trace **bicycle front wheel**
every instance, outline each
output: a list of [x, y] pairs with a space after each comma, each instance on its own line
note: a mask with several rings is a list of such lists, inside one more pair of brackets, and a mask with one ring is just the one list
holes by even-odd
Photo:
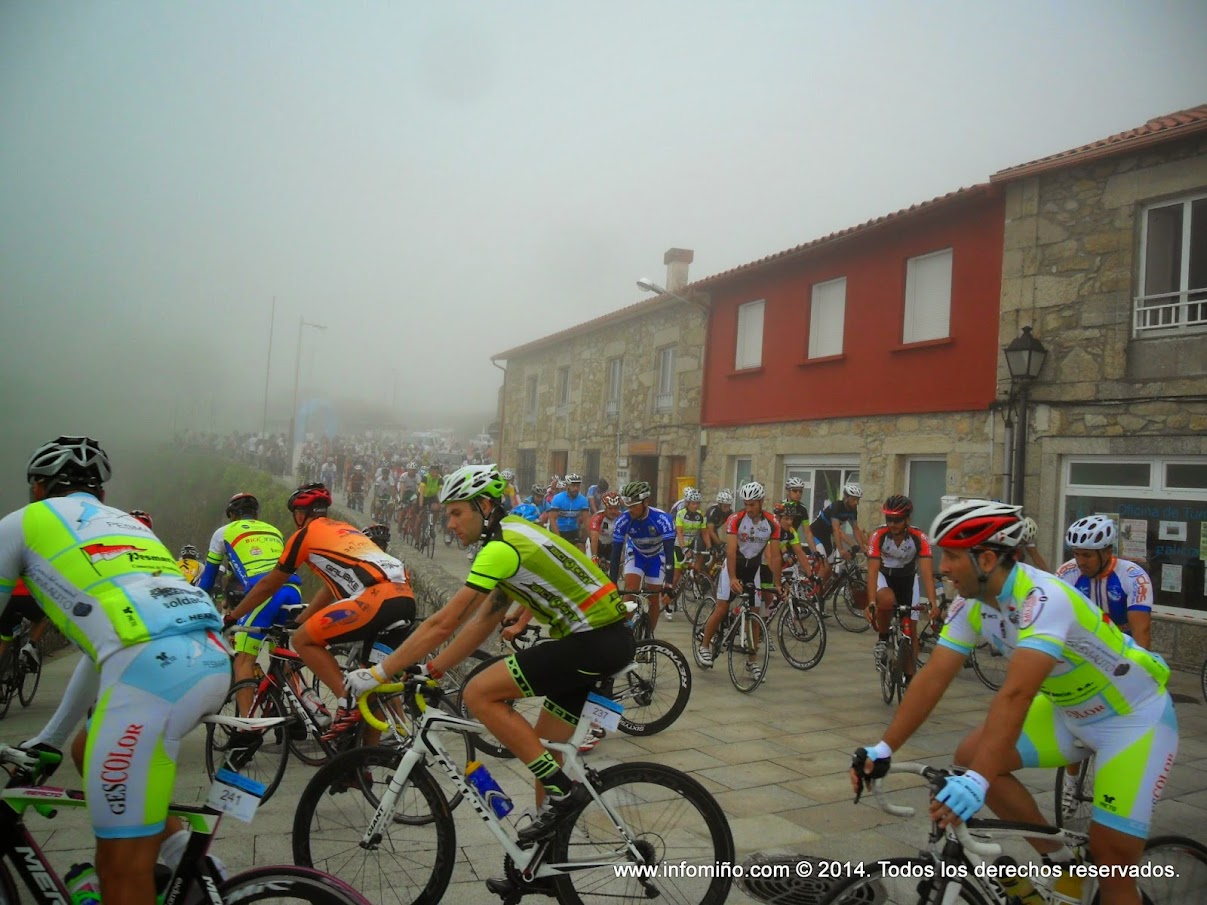
[[1005, 656], [998, 652], [987, 643], [983, 642], [975, 647], [971, 656], [973, 668], [977, 676], [984, 685], [994, 691], [1000, 689], [1006, 675], [1008, 660]]
[[41, 674], [41, 668], [40, 664], [30, 669], [22, 654], [18, 653], [17, 668], [17, 693], [23, 708], [31, 705], [40, 682]]
[[[1180, 836], [1159, 836], [1147, 841], [1140, 863], [1140, 876], [1137, 881], [1145, 905], [1169, 905], [1202, 901], [1207, 887], [1207, 847], [1189, 838]], [[1099, 897], [1095, 896], [1092, 903], [1099, 905]]]
[[894, 667], [895, 691], [898, 703], [903, 699], [907, 678], [910, 674], [909, 670], [913, 663], [912, 640], [905, 636], [900, 636], [898, 640]]
[[335, 876], [307, 868], [288, 865], [275, 865], [251, 869], [229, 878], [218, 888], [222, 902], [255, 903], [308, 903], [312, 905], [371, 905], [370, 901]]
[[[934, 859], [918, 857], [895, 857], [861, 865], [855, 868], [856, 874], [838, 883], [821, 899], [819, 905], [917, 905], [921, 902], [948, 903], [952, 905], [993, 905], [970, 880], [946, 879], [933, 876], [939, 872]], [[958, 891], [950, 888], [958, 885]]]
[[456, 854], [455, 824], [443, 795], [426, 769], [418, 765], [410, 774], [394, 807], [393, 818], [385, 824], [379, 840], [364, 838], [403, 754], [399, 749], [377, 747], [355, 749], [338, 756], [315, 774], [301, 795], [293, 825], [292, 844], [295, 863], [307, 867], [314, 867], [340, 877], [376, 905], [434, 905], [441, 900], [450, 880]]
[[810, 602], [800, 599], [790, 599], [778, 617], [777, 636], [781, 652], [788, 663], [794, 668], [801, 670], [811, 669], [820, 662], [825, 652], [827, 641], [826, 628], [818, 612]]
[[736, 689], [743, 693], [751, 693], [765, 680], [770, 658], [770, 639], [769, 630], [764, 620], [757, 613], [745, 612], [741, 617], [746, 623], [730, 634], [728, 660], [730, 678]]
[[662, 640], [651, 639], [637, 643], [634, 659], [637, 668], [614, 680], [613, 698], [625, 707], [619, 726], [620, 730], [630, 735], [641, 736], [652, 735], [668, 727], [678, 718], [685, 708], [691, 693], [692, 677], [686, 657], [674, 646]]
[[846, 579], [833, 593], [834, 615], [841, 626], [849, 632], [858, 633], [865, 632], [871, 627], [866, 615], [866, 604], [867, 598], [866, 585], [856, 585], [853, 579]]
[[[206, 723], [205, 763], [208, 776], [212, 780], [217, 770], [226, 765], [228, 756], [233, 756], [236, 762], [232, 765], [239, 773], [265, 785], [260, 803], [267, 802], [281, 782], [289, 756], [287, 733], [304, 728], [298, 722], [292, 720], [265, 730], [232, 730], [228, 726]], [[273, 718], [287, 715], [278, 691], [270, 686], [260, 691], [261, 681], [253, 678], [239, 681], [232, 686], [220, 710], [219, 715], [256, 718]], [[250, 695], [251, 703], [247, 713], [240, 712], [238, 702], [239, 694]]]
[[[573, 905], [586, 903], [647, 902], [652, 897], [642, 882], [651, 885], [667, 905], [719, 905], [727, 899], [733, 879], [727, 872], [717, 877], [716, 865], [733, 863], [735, 848], [727, 818], [715, 799], [697, 780], [675, 769], [656, 763], [621, 763], [599, 772], [596, 787], [611, 816], [594, 800], [559, 830], [545, 864], [568, 867], [568, 872], [557, 879], [559, 901]], [[682, 872], [691, 876], [645, 878], [618, 875], [617, 866], [640, 865], [655, 867], [668, 864], [697, 867]]]
[[878, 664], [882, 698], [885, 704], [891, 704], [895, 695], [897, 679], [895, 673], [899, 667], [895, 653], [895, 648], [890, 635], [890, 640], [886, 643], [883, 658]]

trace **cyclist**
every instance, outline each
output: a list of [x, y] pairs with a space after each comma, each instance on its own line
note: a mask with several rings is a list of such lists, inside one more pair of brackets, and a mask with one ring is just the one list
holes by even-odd
[[604, 494], [601, 501], [602, 507], [591, 519], [589, 530], [590, 547], [587, 552], [592, 556], [594, 562], [601, 568], [610, 568], [612, 545], [612, 534], [615, 523], [620, 515], [621, 499], [619, 494], [610, 492]]
[[138, 509], [131, 509], [128, 514], [134, 517], [148, 529], [153, 531], [154, 527], [152, 516], [148, 512]]
[[[689, 487], [684, 490], [683, 506], [675, 516], [676, 544], [674, 554], [674, 573], [671, 586], [671, 594], [675, 593], [683, 569], [697, 567], [697, 561], [702, 552], [700, 546], [705, 516], [699, 511], [703, 496], [697, 488]], [[673, 602], [666, 605], [666, 614], [668, 621], [673, 619]]]
[[[752, 481], [741, 486], [739, 493], [744, 505], [743, 511], [732, 513], [726, 525], [727, 544], [726, 563], [718, 583], [717, 600], [700, 639], [699, 659], [706, 668], [712, 665], [711, 643], [728, 612], [731, 593], [741, 593], [745, 584], [752, 584], [756, 587], [769, 585], [782, 594], [781, 560], [779, 544], [780, 534], [779, 526], [772, 513], [764, 511], [765, 488], [760, 482]], [[746, 669], [758, 678], [761, 667], [749, 660]], [[762, 564], [767, 553], [767, 565]], [[755, 638], [755, 650], [760, 640]]]
[[[610, 675], [631, 661], [636, 646], [624, 622], [629, 612], [612, 582], [581, 552], [560, 537], [514, 516], [504, 517], [500, 502], [504, 483], [494, 466], [464, 466], [446, 477], [441, 493], [453, 529], [462, 543], [483, 542], [464, 585], [442, 609], [422, 622], [403, 644], [378, 665], [349, 674], [349, 694], [360, 695], [423, 659], [458, 631], [455, 639], [419, 671], [436, 679], [484, 642], [503, 620], [512, 601], [525, 605], [555, 640], [517, 652], [480, 674], [464, 688], [464, 699], [473, 714], [525, 763], [537, 782], [538, 803], [547, 797], [551, 804], [518, 832], [519, 842], [525, 846], [550, 837], [561, 821], [589, 801], [589, 792], [568, 778], [540, 738], [563, 742], [573, 734], [590, 688], [600, 676]], [[508, 703], [518, 698], [545, 694], [544, 705], [535, 727], [515, 715]]]
[[347, 478], [346, 497], [348, 508], [363, 512], [366, 478], [363, 465], [357, 463]]
[[1019, 547], [1020, 555], [1042, 571], [1048, 572], [1052, 571], [1036, 545], [1035, 541], [1038, 531], [1038, 527], [1034, 519], [1030, 517], [1024, 517], [1022, 538]]
[[181, 548], [177, 565], [185, 579], [191, 584], [196, 585], [201, 575], [203, 567], [199, 559], [199, 554], [196, 547], [191, 544], [185, 544]]
[[[624, 590], [627, 595], [639, 591], [643, 577], [648, 591], [662, 590], [662, 598], [669, 599], [669, 592], [663, 588], [663, 582], [673, 565], [675, 533], [673, 522], [667, 513], [648, 504], [652, 490], [646, 481], [632, 481], [623, 486], [620, 496], [626, 511], [620, 514], [613, 526], [609, 575], [614, 583], [618, 579], [622, 555], [624, 559]], [[649, 628], [652, 636], [657, 624], [659, 611], [658, 603], [651, 603], [648, 608]]]
[[421, 509], [425, 506], [435, 512], [438, 505], [438, 496], [442, 481], [439, 466], [432, 463], [419, 481], [419, 501]]
[[[330, 491], [322, 484], [312, 483], [299, 487], [286, 501], [298, 530], [287, 540], [277, 564], [253, 586], [241, 603], [225, 618], [228, 625], [271, 598], [304, 562], [324, 584], [297, 619], [301, 626], [291, 639], [296, 652], [321, 681], [339, 697], [345, 697], [344, 677], [335, 658], [327, 649], [328, 645], [375, 638], [386, 626], [415, 620], [416, 604], [402, 563], [382, 550], [362, 532], [350, 524], [326, 517], [332, 502]], [[353, 700], [345, 700], [337, 712], [329, 734], [336, 735], [361, 718]]]
[[908, 601], [910, 605], [910, 621], [913, 655], [904, 672], [907, 685], [915, 673], [919, 646], [919, 637], [916, 626], [925, 601], [929, 619], [934, 617], [934, 602], [937, 598], [930, 542], [924, 533], [910, 525], [913, 503], [904, 495], [896, 494], [888, 497], [881, 506], [886, 523], [872, 532], [868, 548], [868, 587], [876, 587], [874, 624], [880, 638], [875, 644], [874, 657], [877, 668], [882, 671], [887, 667], [887, 645], [895, 607], [898, 601]]
[[390, 529], [387, 525], [381, 524], [374, 524], [364, 528], [363, 533], [383, 551], [388, 551], [391, 535]]
[[[1068, 583], [1014, 559], [1023, 528], [1018, 507], [985, 500], [964, 500], [938, 514], [930, 533], [941, 552], [941, 571], [962, 596], [953, 603], [940, 640], [925, 668], [915, 677], [881, 742], [856, 751], [851, 774], [852, 787], [888, 771], [891, 756], [923, 723], [961, 669], [972, 648], [983, 639], [1010, 658], [1005, 680], [990, 704], [984, 722], [960, 743], [954, 759], [970, 770], [949, 780], [931, 805], [931, 816], [944, 826], [969, 819], [986, 803], [1003, 820], [1046, 824], [1032, 795], [1013, 774], [1020, 768], [1063, 766], [1097, 753], [1090, 849], [1096, 866], [1118, 866], [1119, 870], [1098, 876], [1103, 905], [1139, 903], [1134, 877], [1125, 875], [1141, 858], [1154, 804], [1165, 785], [1178, 745], [1177, 719], [1166, 686], [1170, 669], [1159, 656], [1137, 646]], [[1044, 840], [1027, 840], [1053, 863], [1068, 862], [1073, 853]]]
[[[818, 514], [810, 526], [813, 535], [821, 545], [827, 557], [831, 556], [836, 548], [843, 559], [851, 559], [852, 550], [864, 550], [867, 546], [867, 541], [857, 521], [857, 505], [863, 494], [861, 486], [854, 482], [849, 482], [842, 488], [842, 498], [826, 506]], [[846, 536], [843, 524], [850, 524], [854, 539], [853, 543]]]
[[501, 501], [505, 509], [509, 512], [517, 506], [519, 501], [517, 492], [515, 486], [516, 476], [514, 471], [510, 468], [501, 470], [501, 475], [506, 483], [506, 486]]
[[580, 550], [585, 550], [589, 517], [589, 505], [585, 496], [581, 494], [581, 477], [574, 473], [568, 473], [565, 478], [565, 488], [551, 500], [550, 509], [555, 515], [549, 519], [549, 529], [562, 537]]
[[[802, 576], [813, 576], [813, 551], [802, 545], [798, 527], [807, 516], [803, 506], [789, 502], [776, 505], [773, 512], [780, 526], [780, 537], [779, 544], [781, 559], [781, 571], [797, 566]], [[770, 566], [765, 557], [764, 564]]]
[[1073, 522], [1066, 534], [1066, 544], [1073, 551], [1073, 558], [1062, 565], [1056, 572], [1058, 577], [1072, 585], [1095, 604], [1124, 632], [1132, 637], [1140, 647], [1151, 649], [1151, 609], [1153, 598], [1152, 582], [1147, 572], [1136, 563], [1117, 557], [1114, 551], [1117, 535], [1115, 523], [1111, 518], [1101, 515], [1092, 515]]
[[[196, 585], [207, 593], [211, 593], [223, 564], [237, 583], [236, 597], [243, 599], [256, 584], [272, 571], [283, 551], [283, 537], [275, 526], [258, 519], [260, 504], [253, 494], [241, 492], [233, 495], [225, 508], [227, 523], [214, 531], [208, 548], [205, 567]], [[285, 619], [282, 608], [301, 604], [301, 578], [294, 574], [262, 604], [249, 611], [241, 623], [249, 630], [235, 634], [233, 667], [236, 681], [252, 678], [255, 664], [265, 636], [264, 630]], [[250, 688], [239, 695], [240, 712], [246, 714], [251, 705], [253, 693]], [[235, 609], [243, 611], [241, 603]]]
[[18, 653], [27, 659], [29, 664], [35, 668], [40, 667], [40, 656], [38, 652], [37, 645], [49, 627], [51, 623], [28, 590], [24, 582], [18, 579], [7, 603], [0, 612], [0, 663], [15, 638], [14, 632], [24, 619], [31, 623], [29, 638]]
[[540, 510], [534, 500], [534, 495], [530, 495], [511, 510], [511, 514], [523, 518], [527, 521], [535, 523], [539, 520], [540, 514]]
[[790, 508], [795, 507], [794, 515], [796, 526], [802, 542], [809, 551], [816, 550], [824, 554], [824, 548], [815, 538], [810, 528], [807, 507], [803, 500], [803, 494], [805, 487], [805, 483], [801, 478], [792, 477], [785, 480], [785, 495], [784, 506]]
[[70, 729], [94, 700], [97, 706], [86, 731], [86, 746], [77, 749], [92, 826], [98, 840], [95, 860], [104, 899], [129, 905], [153, 905], [156, 900], [154, 869], [165, 827], [181, 740], [204, 716], [219, 709], [231, 684], [229, 653], [217, 634], [222, 622], [205, 593], [184, 581], [169, 550], [136, 518], [103, 504], [104, 486], [112, 474], [109, 458], [93, 438], [63, 436], [36, 449], [26, 468], [32, 503], [0, 520], [0, 603], [7, 602], [19, 575], [54, 625], [84, 652], [54, 720]]

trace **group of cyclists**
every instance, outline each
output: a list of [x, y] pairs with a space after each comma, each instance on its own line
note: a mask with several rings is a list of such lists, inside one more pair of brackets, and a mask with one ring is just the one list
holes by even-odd
[[[940, 548], [940, 574], [957, 589], [937, 650], [911, 683], [881, 742], [857, 750], [850, 775], [855, 788], [886, 773], [893, 753], [923, 724], [975, 645], [983, 639], [1010, 658], [1006, 679], [982, 722], [955, 751], [965, 771], [949, 780], [931, 807], [941, 824], [967, 820], [986, 804], [1006, 819], [1041, 822], [1036, 802], [1012, 774], [1021, 767], [1067, 765], [1095, 753], [1098, 759], [1090, 848], [1099, 865], [1135, 865], [1177, 749], [1177, 721], [1165, 686], [1170, 669], [1149, 649], [1152, 589], [1144, 570], [1117, 557], [1115, 525], [1105, 515], [1079, 519], [1065, 535], [1074, 557], [1054, 574], [1022, 560], [1034, 544], [1034, 526], [1015, 505], [967, 499], [939, 513], [928, 536], [910, 525], [911, 502], [898, 494], [884, 501], [884, 524], [865, 538], [856, 520], [862, 489], [852, 482], [811, 521], [800, 499], [803, 484], [787, 481], [784, 501], [768, 510], [764, 485], [750, 480], [739, 488], [740, 510], [726, 490], [703, 516], [699, 491], [688, 491], [674, 515], [650, 505], [651, 487], [636, 480], [582, 508], [576, 480], [549, 497], [545, 525], [520, 513], [515, 481], [489, 464], [462, 466], [441, 479], [434, 497], [461, 543], [478, 544], [463, 587], [381, 662], [343, 674], [327, 646], [376, 636], [383, 627], [418, 620], [405, 566], [386, 551], [388, 527], [363, 530], [330, 516], [332, 493], [323, 482], [307, 482], [290, 496], [291, 536], [258, 519], [259, 504], [249, 493], [232, 496], [196, 579], [188, 579], [146, 520], [103, 503], [112, 465], [98, 442], [86, 437], [60, 437], [36, 450], [26, 467], [31, 503], [0, 520], [0, 603], [7, 606], [20, 580], [44, 614], [83, 654], [53, 719], [27, 746], [63, 747], [90, 706], [94, 714], [71, 748], [86, 789], [104, 900], [146, 905], [155, 901], [154, 862], [188, 832], [166, 816], [181, 738], [223, 703], [234, 673], [245, 674], [255, 658], [257, 635], [300, 599], [298, 569], [305, 563], [321, 580], [321, 589], [298, 616], [294, 644], [306, 665], [340, 698], [332, 729], [358, 720], [355, 698], [407, 671], [436, 680], [481, 644], [517, 602], [541, 622], [552, 641], [514, 653], [480, 674], [462, 690], [470, 711], [528, 767], [541, 807], [518, 835], [523, 846], [543, 842], [589, 798], [540, 740], [564, 741], [572, 735], [593, 682], [625, 665], [635, 652], [625, 592], [673, 587], [677, 572], [699, 566], [709, 552], [725, 545], [715, 607], [699, 639], [706, 649], [732, 597], [748, 587], [780, 591], [786, 559], [809, 574], [865, 548], [877, 589], [870, 608], [878, 629], [902, 594], [923, 611], [936, 597], [930, 545]], [[209, 596], [223, 562], [235, 573], [244, 596], [223, 616]], [[1100, 878], [1103, 905], [1139, 902], [1134, 882], [1125, 875]], [[536, 726], [529, 725], [508, 702], [537, 694], [546, 698]], [[1071, 852], [1035, 842], [1053, 864], [1068, 860]], [[244, 629], [231, 652], [220, 633], [238, 624]], [[112, 782], [114, 751], [122, 754], [122, 783]], [[489, 888], [508, 895], [507, 879]]]

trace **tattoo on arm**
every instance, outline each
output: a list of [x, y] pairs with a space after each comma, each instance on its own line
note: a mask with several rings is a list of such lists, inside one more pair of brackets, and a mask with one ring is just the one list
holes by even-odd
[[501, 589], [495, 588], [492, 592], [489, 601], [489, 608], [491, 615], [496, 614], [507, 609], [511, 606], [511, 601]]

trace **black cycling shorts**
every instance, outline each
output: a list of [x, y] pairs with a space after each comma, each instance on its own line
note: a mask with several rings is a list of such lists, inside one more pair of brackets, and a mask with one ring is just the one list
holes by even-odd
[[749, 559], [738, 553], [735, 571], [736, 578], [743, 583], [744, 589], [748, 589], [752, 583], [759, 585], [770, 584], [774, 581], [770, 567], [762, 563], [761, 557], [757, 559]]
[[560, 531], [560, 537], [573, 545], [579, 545], [580, 530], [576, 528], [576, 529], [565, 531]]
[[0, 616], [0, 640], [11, 640], [16, 629], [20, 625], [22, 620], [26, 619], [35, 624], [45, 618], [43, 612], [33, 597], [28, 595], [12, 595]]
[[504, 662], [525, 697], [545, 695], [544, 709], [571, 726], [577, 725], [589, 692], [599, 679], [614, 674], [632, 661], [635, 651], [635, 640], [632, 632], [623, 621], [605, 627], [572, 634], [558, 640], [542, 643], [507, 657]]

